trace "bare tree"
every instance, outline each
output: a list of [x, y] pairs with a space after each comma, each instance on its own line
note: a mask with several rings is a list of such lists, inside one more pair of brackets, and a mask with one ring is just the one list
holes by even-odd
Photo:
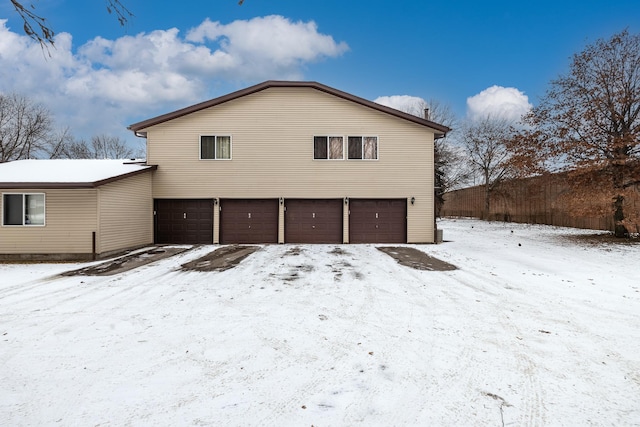
[[52, 132], [53, 122], [51, 113], [41, 104], [34, 103], [27, 98], [14, 94], [4, 95], [0, 93], [0, 163], [41, 156], [51, 142], [50, 137]]
[[451, 129], [445, 136], [434, 141], [434, 157], [436, 212], [436, 216], [439, 216], [444, 202], [444, 194], [449, 191], [462, 185], [468, 181], [472, 173], [466, 162], [464, 154], [460, 146], [456, 143], [458, 123], [457, 118], [449, 106], [441, 103], [436, 100], [430, 100], [419, 107], [429, 119], [443, 125]]
[[455, 135], [458, 124], [457, 118], [449, 106], [438, 101], [432, 99], [428, 101], [420, 100], [405, 106], [400, 110], [413, 115], [425, 118], [448, 127], [452, 130], [444, 137], [434, 140], [434, 164], [435, 178], [434, 182], [436, 203], [436, 216], [439, 216], [444, 201], [443, 194], [461, 185], [467, 181], [471, 174], [470, 170], [466, 165], [463, 152], [455, 142]]
[[128, 146], [124, 140], [119, 137], [104, 135], [100, 135], [92, 137], [91, 142], [92, 150], [95, 158], [116, 159], [132, 158], [133, 154], [133, 150]]
[[58, 152], [57, 158], [82, 159], [124, 159], [134, 157], [134, 152], [122, 138], [105, 135], [93, 136], [90, 142], [83, 140], [74, 140], [72, 139], [62, 146]]
[[621, 237], [628, 235], [629, 216], [625, 208], [625, 202], [640, 182], [640, 35], [633, 35], [625, 30], [607, 40], [599, 39], [574, 56], [568, 73], [551, 82], [551, 87], [539, 105], [533, 109], [527, 120], [532, 129], [525, 133], [524, 145], [528, 151], [529, 165], [548, 170], [551, 164], [555, 169], [568, 171], [575, 195], [574, 208], [583, 211], [596, 204], [594, 199], [599, 195], [609, 200], [608, 205], [609, 214], [613, 215], [616, 236]]
[[507, 179], [513, 176], [513, 168], [511, 162], [512, 155], [508, 148], [514, 131], [511, 123], [506, 118], [487, 116], [479, 120], [467, 122], [462, 128], [460, 139], [467, 153], [468, 159], [472, 167], [480, 176], [484, 190], [484, 218], [489, 219], [491, 199], [498, 186]]
[[[10, 0], [11, 3], [23, 22], [23, 28], [26, 34], [34, 40], [40, 43], [41, 46], [49, 45], [53, 46], [55, 33], [53, 29], [47, 22], [45, 18], [36, 12], [36, 8], [33, 2], [28, 3], [16, 0]], [[121, 26], [123, 26], [135, 15], [119, 0], [105, 0], [107, 13], [114, 15]], [[245, 0], [239, 0], [238, 4], [242, 5]]]
[[83, 140], [75, 140], [68, 129], [55, 130], [53, 116], [45, 107], [22, 96], [14, 94], [6, 95], [0, 94], [0, 163], [31, 158], [61, 158], [90, 159], [103, 158], [120, 159], [145, 156], [129, 147], [125, 140], [118, 137], [103, 135], [93, 136], [89, 143]]

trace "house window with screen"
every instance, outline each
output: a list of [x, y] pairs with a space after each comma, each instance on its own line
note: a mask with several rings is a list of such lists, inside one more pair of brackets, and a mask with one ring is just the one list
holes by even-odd
[[3, 210], [3, 226], [45, 226], [45, 194], [3, 194], [2, 202]]
[[314, 136], [314, 159], [342, 160], [344, 157], [344, 151], [343, 136]]
[[378, 138], [374, 136], [348, 136], [348, 159], [373, 160], [378, 160]]
[[220, 136], [208, 135], [200, 137], [200, 159], [205, 160], [231, 160], [231, 136]]

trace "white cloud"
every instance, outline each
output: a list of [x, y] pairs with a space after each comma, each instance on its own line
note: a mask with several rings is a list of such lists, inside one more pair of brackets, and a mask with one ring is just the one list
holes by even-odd
[[427, 105], [427, 102], [423, 98], [407, 95], [395, 95], [391, 96], [382, 96], [375, 99], [374, 102], [405, 112], [422, 117], [424, 114], [424, 109]]
[[73, 133], [88, 137], [95, 134], [120, 132], [128, 137], [125, 127], [133, 121], [161, 113], [218, 95], [213, 93], [214, 85], [227, 81], [252, 83], [260, 80], [301, 78], [306, 64], [339, 56], [349, 49], [344, 42], [337, 43], [331, 36], [319, 33], [315, 22], [293, 22], [281, 16], [268, 16], [224, 25], [207, 19], [182, 38], [178, 29], [158, 30], [133, 36], [124, 36], [112, 41], [98, 36], [74, 50], [71, 34], [58, 34], [48, 56], [35, 41], [6, 27], [7, 20], [0, 20], [0, 92], [16, 92], [46, 105], [55, 114], [58, 125], [69, 125]]
[[515, 88], [507, 88], [494, 85], [467, 99], [467, 114], [472, 119], [476, 119], [489, 116], [504, 118], [510, 120], [518, 120], [532, 108], [532, 104], [529, 103], [528, 98], [524, 93]]
[[318, 61], [326, 57], [336, 57], [347, 51], [348, 47], [345, 42], [336, 43], [331, 36], [320, 34], [315, 22], [293, 22], [281, 16], [269, 16], [256, 18], [246, 21], [235, 21], [226, 25], [206, 19], [202, 24], [188, 32], [186, 40], [196, 43], [215, 43], [220, 51], [227, 55], [234, 75], [247, 76], [258, 74], [264, 76], [275, 74], [297, 79], [300, 74], [300, 66], [305, 63]]

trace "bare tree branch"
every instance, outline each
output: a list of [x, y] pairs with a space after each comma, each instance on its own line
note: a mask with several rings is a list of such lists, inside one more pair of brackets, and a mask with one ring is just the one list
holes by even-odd
[[[25, 34], [40, 44], [43, 48], [55, 45], [54, 37], [55, 33], [53, 29], [47, 22], [45, 18], [36, 12], [36, 8], [33, 3], [26, 5], [22, 2], [17, 0], [10, 0], [15, 10], [21, 18], [23, 22], [23, 27]], [[107, 12], [110, 14], [114, 14], [120, 25], [123, 26], [134, 16], [132, 12], [118, 0], [105, 0]]]
[[[23, 29], [26, 35], [39, 43], [44, 48], [55, 45], [54, 40], [55, 33], [52, 27], [49, 25], [44, 17], [36, 13], [36, 8], [33, 3], [26, 5], [22, 2], [17, 0], [10, 0], [14, 8], [23, 21]], [[121, 26], [125, 26], [134, 15], [120, 0], [105, 0], [107, 13], [114, 15]], [[239, 0], [237, 5], [242, 5], [245, 0]]]
[[109, 14], [114, 13], [120, 25], [123, 26], [134, 16], [132, 12], [127, 8], [118, 0], [106, 0], [106, 7]]

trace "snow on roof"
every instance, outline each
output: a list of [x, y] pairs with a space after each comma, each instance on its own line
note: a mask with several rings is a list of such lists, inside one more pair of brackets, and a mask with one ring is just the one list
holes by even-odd
[[18, 184], [47, 183], [51, 184], [98, 183], [105, 180], [110, 180], [121, 176], [144, 171], [153, 167], [140, 162], [129, 160], [77, 159], [52, 159], [50, 160], [21, 160], [4, 163], [0, 163], [0, 184]]

